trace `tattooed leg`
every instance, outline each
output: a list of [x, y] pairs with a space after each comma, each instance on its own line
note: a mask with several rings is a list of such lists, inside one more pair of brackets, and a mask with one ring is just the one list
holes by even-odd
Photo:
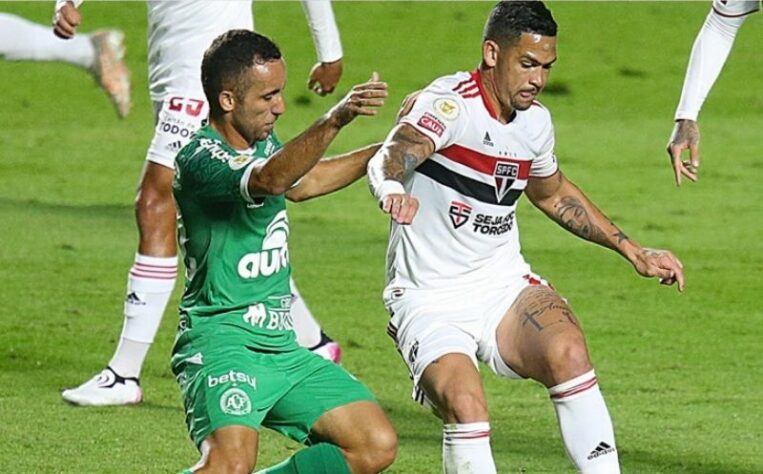
[[521, 375], [534, 379], [550, 387], [592, 369], [586, 348], [584, 336], [577, 319], [568, 304], [551, 288], [544, 286], [531, 286], [524, 289], [496, 329], [499, 353], [508, 366]]

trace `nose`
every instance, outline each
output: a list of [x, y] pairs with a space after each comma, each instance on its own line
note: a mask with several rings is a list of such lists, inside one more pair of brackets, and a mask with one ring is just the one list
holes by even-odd
[[279, 94], [273, 104], [271, 111], [272, 115], [278, 116], [282, 115], [285, 111], [285, 101], [282, 95]]
[[548, 70], [542, 67], [536, 67], [533, 71], [530, 77], [530, 83], [539, 90], [543, 89], [548, 77]]

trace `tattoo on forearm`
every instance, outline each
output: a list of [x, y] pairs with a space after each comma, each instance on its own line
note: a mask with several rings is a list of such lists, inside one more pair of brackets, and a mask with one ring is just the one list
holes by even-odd
[[533, 291], [528, 293], [517, 302], [521, 323], [523, 327], [529, 325], [540, 332], [549, 327], [558, 324], [569, 323], [577, 326], [578, 323], [569, 307], [552, 289], [546, 289], [546, 291]]
[[623, 242], [623, 241], [630, 240], [628, 236], [621, 230], [617, 229], [618, 230], [613, 236], [617, 238], [617, 243], [619, 244]]
[[400, 128], [393, 137], [394, 142], [388, 151], [388, 155], [383, 164], [383, 171], [385, 179], [393, 179], [403, 182], [415, 169], [421, 161], [418, 155], [423, 155], [422, 148], [427, 144], [422, 142], [421, 138], [404, 128]]
[[699, 135], [699, 130], [695, 122], [685, 121], [680, 123], [677, 128], [676, 133], [671, 143], [686, 143], [690, 145], [695, 145], [699, 143], [700, 136]]
[[604, 234], [598, 226], [593, 222], [583, 204], [577, 198], [570, 196], [566, 196], [560, 200], [556, 207], [554, 215], [558, 223], [571, 232], [587, 240], [603, 243], [605, 242]]

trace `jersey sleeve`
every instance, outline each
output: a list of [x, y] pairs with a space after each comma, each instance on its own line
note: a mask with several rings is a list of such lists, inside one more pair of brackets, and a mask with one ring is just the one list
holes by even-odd
[[537, 156], [532, 161], [530, 172], [530, 176], [541, 178], [553, 175], [558, 169], [557, 159], [555, 153], [555, 134], [553, 124], [548, 111], [544, 109], [543, 112], [545, 115], [545, 123], [538, 136], [538, 142], [540, 145]]
[[757, 11], [760, 9], [760, 0], [713, 0], [713, 12], [721, 16], [728, 17], [739, 17], [748, 15]]
[[411, 125], [418, 131], [426, 136], [433, 142], [435, 150], [440, 150], [456, 142], [464, 131], [468, 122], [467, 110], [461, 97], [449, 90], [439, 87], [434, 87], [430, 86], [420, 93], [411, 111], [401, 119], [399, 123], [405, 123]]
[[244, 154], [236, 156], [218, 154], [202, 149], [188, 159], [177, 161], [177, 182], [200, 201], [211, 202], [224, 202], [245, 201], [253, 204], [254, 200], [248, 191], [248, 181], [251, 174], [258, 166], [262, 166], [267, 161], [263, 158], [257, 158]]

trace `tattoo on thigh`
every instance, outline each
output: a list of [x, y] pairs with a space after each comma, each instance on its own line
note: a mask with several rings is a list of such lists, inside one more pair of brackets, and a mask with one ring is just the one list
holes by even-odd
[[568, 306], [554, 292], [550, 291], [534, 291], [523, 297], [517, 302], [522, 326], [530, 325], [540, 332], [556, 324], [570, 323], [578, 327], [578, 322]]

